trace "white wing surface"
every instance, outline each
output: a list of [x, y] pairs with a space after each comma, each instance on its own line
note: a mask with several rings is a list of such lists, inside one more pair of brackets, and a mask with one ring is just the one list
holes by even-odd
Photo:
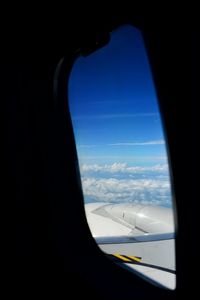
[[85, 209], [87, 218], [92, 234], [100, 248], [112, 259], [123, 266], [135, 271], [140, 275], [147, 278], [154, 283], [171, 289], [175, 288], [176, 281], [175, 274], [175, 258], [174, 221], [172, 209], [159, 206], [144, 205], [138, 204], [115, 204], [95, 203], [85, 204]]

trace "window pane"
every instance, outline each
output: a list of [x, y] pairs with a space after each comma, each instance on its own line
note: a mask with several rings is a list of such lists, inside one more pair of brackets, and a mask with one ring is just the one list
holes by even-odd
[[173, 214], [170, 178], [164, 134], [155, 89], [141, 32], [132, 26], [126, 25], [111, 33], [111, 39], [109, 44], [86, 57], [79, 57], [75, 63], [71, 75], [68, 89], [71, 113], [80, 167], [87, 219], [92, 233], [100, 248], [111, 258], [132, 270], [138, 271], [152, 280], [172, 289], [175, 287], [174, 220]]

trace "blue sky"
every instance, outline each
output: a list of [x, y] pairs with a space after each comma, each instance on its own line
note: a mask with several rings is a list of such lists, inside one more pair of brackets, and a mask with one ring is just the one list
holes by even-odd
[[[139, 30], [131, 26], [123, 26], [111, 34], [111, 42], [105, 47], [100, 49], [87, 57], [80, 57], [74, 64], [69, 82], [68, 90], [70, 106], [78, 154], [82, 177], [84, 179], [92, 178], [96, 180], [109, 180], [118, 177], [118, 180], [130, 180], [130, 175], [137, 177], [137, 181], [145, 178], [157, 180], [162, 177], [162, 180], [169, 180], [166, 151], [164, 137], [156, 95], [149, 64], [142, 36]], [[109, 165], [112, 172], [108, 171]], [[132, 168], [136, 167], [139, 169], [129, 169]], [[136, 176], [136, 171], [140, 172]], [[169, 185], [167, 194], [169, 195]], [[107, 185], [104, 181], [104, 187]]]

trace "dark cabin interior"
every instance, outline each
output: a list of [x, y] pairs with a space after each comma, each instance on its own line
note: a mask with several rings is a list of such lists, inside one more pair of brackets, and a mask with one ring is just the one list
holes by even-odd
[[[163, 10], [158, 13], [145, 12], [132, 8], [122, 10], [117, 13], [109, 13], [105, 10], [102, 14], [85, 10], [81, 15], [69, 7], [64, 16], [54, 18], [43, 14], [30, 17], [28, 13], [24, 15], [8, 16], [6, 24], [10, 24], [9, 28], [2, 27], [1, 60], [1, 103], [5, 104], [6, 154], [2, 156], [3, 166], [3, 187], [1, 200], [2, 206], [2, 254], [1, 259], [2, 285], [7, 296], [12, 294], [19, 298], [42, 297], [66, 298], [70, 299], [84, 297], [95, 299], [143, 299], [147, 297], [151, 299], [176, 299], [183, 293], [198, 293], [197, 277], [194, 272], [198, 257], [198, 199], [195, 169], [197, 165], [197, 118], [197, 102], [199, 91], [195, 82], [194, 73], [199, 55], [197, 48], [198, 25], [195, 10]], [[173, 184], [178, 220], [178, 229], [176, 239], [177, 281], [177, 289], [173, 291], [164, 290], [150, 284], [139, 277], [116, 265], [101, 253], [90, 233], [84, 213], [83, 200], [73, 133], [68, 107], [64, 90], [74, 58], [75, 51], [80, 48], [82, 53], [94, 51], [96, 39], [106, 36], [109, 31], [124, 23], [130, 23], [142, 30], [152, 69], [165, 127], [173, 177]], [[65, 56], [65, 66], [59, 69], [58, 64]]]

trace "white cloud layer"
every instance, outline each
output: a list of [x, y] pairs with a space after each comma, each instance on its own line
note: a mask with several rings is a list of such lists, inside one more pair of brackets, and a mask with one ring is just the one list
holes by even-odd
[[93, 164], [87, 165], [89, 164], [83, 164], [81, 167], [81, 171], [82, 173], [87, 172], [98, 172], [117, 173], [125, 173], [130, 174], [148, 172], [168, 172], [168, 164], [162, 164], [151, 166], [147, 166], [143, 167], [141, 166], [137, 166], [131, 167], [126, 164], [128, 163], [115, 163], [111, 164], [107, 164], [101, 165], [97, 164]]
[[155, 204], [167, 206], [171, 206], [171, 193], [169, 171], [167, 163], [150, 166], [130, 166], [126, 163], [116, 163], [103, 165], [97, 164], [83, 164], [81, 167], [81, 173], [83, 190], [86, 204], [88, 202], [106, 202], [121, 203], [129, 202], [142, 203]]
[[171, 205], [170, 184], [168, 180], [140, 179], [130, 179], [100, 178], [84, 178], [83, 176], [82, 181], [83, 190], [86, 202], [90, 201], [111, 202], [118, 203], [129, 202], [148, 203], [159, 204], [169, 206]]

